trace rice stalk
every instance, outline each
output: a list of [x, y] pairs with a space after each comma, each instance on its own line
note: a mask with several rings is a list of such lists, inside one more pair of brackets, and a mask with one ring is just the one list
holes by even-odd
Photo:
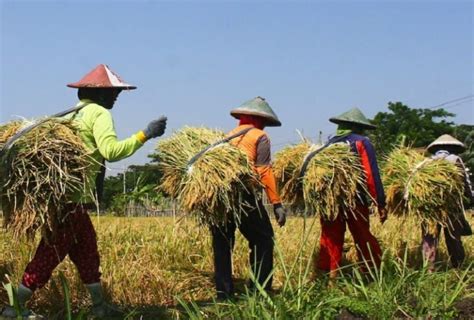
[[256, 176], [246, 155], [239, 149], [228, 143], [221, 144], [209, 150], [198, 159], [192, 166], [188, 167], [189, 160], [203, 149], [215, 142], [224, 138], [225, 134], [221, 131], [202, 128], [185, 127], [167, 139], [161, 140], [157, 146], [157, 153], [158, 165], [163, 175], [158, 188], [177, 201], [182, 210], [197, 217], [200, 221], [209, 224], [221, 224], [233, 217], [238, 219], [249, 204], [245, 202], [247, 194], [254, 193], [258, 185]]
[[390, 214], [401, 216], [415, 216], [421, 221], [429, 224], [433, 233], [434, 226], [438, 223], [447, 226], [454, 222], [451, 218], [455, 219], [464, 213], [463, 202], [464, 186], [462, 173], [456, 165], [443, 159], [434, 160], [427, 158], [419, 151], [402, 146], [395, 149], [388, 155], [382, 172], [387, 200], [387, 208]]
[[280, 196], [283, 202], [294, 212], [302, 212], [305, 208], [305, 203], [303, 195], [303, 189], [299, 175], [305, 156], [316, 146], [312, 146], [310, 142], [306, 141], [293, 146], [288, 146], [275, 154], [275, 159], [272, 165]]
[[302, 180], [299, 176], [304, 161], [309, 153], [320, 147], [305, 141], [297, 145], [286, 148], [276, 154], [274, 166], [275, 175], [283, 202], [287, 203], [294, 212], [304, 212], [311, 215], [317, 215], [329, 220], [334, 220], [341, 210], [346, 214], [351, 212], [362, 198], [371, 199], [365, 187], [365, 175], [357, 155], [353, 153], [348, 145], [340, 143], [331, 145], [320, 152], [309, 162], [306, 172]]
[[[63, 219], [63, 208], [68, 203], [70, 195], [79, 190], [83, 190], [91, 160], [84, 145], [72, 123], [58, 120], [50, 120], [19, 138], [9, 152], [4, 152], [1, 159], [2, 165], [0, 172], [2, 209], [4, 213], [4, 225], [11, 230], [15, 238], [26, 235], [31, 238], [38, 229], [47, 238], [55, 233], [59, 224]], [[0, 126], [0, 148], [19, 130], [27, 123], [23, 121], [13, 121]]]

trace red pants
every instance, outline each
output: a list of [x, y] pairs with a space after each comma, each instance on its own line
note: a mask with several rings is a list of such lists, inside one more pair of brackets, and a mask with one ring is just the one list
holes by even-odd
[[38, 247], [33, 259], [27, 266], [22, 279], [22, 284], [32, 290], [39, 288], [45, 285], [50, 278], [53, 271], [60, 262], [68, 255], [77, 268], [81, 278], [85, 284], [89, 284], [99, 282], [101, 274], [99, 270], [100, 261], [97, 246], [96, 234], [90, 218], [86, 209], [80, 206], [74, 206], [73, 209], [69, 208], [70, 213], [63, 225], [59, 230], [56, 237], [47, 243], [42, 239]]
[[373, 265], [380, 266], [382, 252], [376, 238], [370, 233], [369, 210], [366, 206], [356, 206], [354, 212], [348, 214], [347, 217], [341, 212], [335, 221], [325, 221], [321, 219], [322, 231], [321, 230], [320, 246], [319, 261], [318, 265], [319, 269], [326, 271], [334, 270], [339, 268], [342, 255], [344, 240], [344, 236], [347, 224], [355, 242], [359, 261], [363, 259], [368, 262], [370, 266]]

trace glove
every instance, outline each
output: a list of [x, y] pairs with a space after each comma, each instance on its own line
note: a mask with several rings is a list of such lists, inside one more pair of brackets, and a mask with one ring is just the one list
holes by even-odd
[[148, 125], [146, 129], [142, 130], [147, 140], [149, 139], [158, 137], [164, 134], [166, 128], [167, 118], [168, 117], [162, 116], [159, 119], [151, 121]]
[[285, 225], [286, 221], [286, 211], [280, 203], [274, 205], [274, 211], [275, 217], [280, 227], [282, 227]]

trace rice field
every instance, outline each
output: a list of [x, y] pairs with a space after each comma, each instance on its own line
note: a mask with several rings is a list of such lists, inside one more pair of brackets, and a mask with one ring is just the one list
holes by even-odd
[[[383, 266], [377, 273], [364, 277], [350, 268], [357, 260], [349, 231], [346, 235], [344, 267], [335, 286], [327, 286], [325, 276], [312, 272], [314, 259], [318, 254], [319, 223], [313, 218], [306, 219], [299, 217], [290, 218], [285, 227], [280, 229], [275, 224], [276, 238], [274, 287], [277, 291], [271, 297], [263, 293], [246, 292], [245, 282], [248, 277], [247, 244], [239, 233], [234, 252], [234, 276], [239, 298], [233, 302], [219, 303], [214, 301], [212, 252], [209, 232], [189, 218], [123, 218], [94, 216], [93, 221], [97, 229], [102, 271], [107, 294], [127, 311], [127, 319], [352, 319], [356, 317], [370, 319], [405, 318], [474, 318], [474, 237], [463, 237], [467, 258], [463, 268], [456, 270], [446, 268], [447, 257], [443, 239], [440, 246], [438, 271], [430, 275], [423, 269], [419, 247], [421, 235], [417, 221], [391, 217], [382, 227], [376, 217], [372, 217], [372, 229], [381, 242], [385, 253]], [[60, 276], [62, 272], [68, 280], [74, 319], [87, 319], [87, 311], [90, 306], [88, 296], [71, 261], [66, 258], [45, 288], [36, 292], [29, 306], [51, 319], [66, 319], [66, 310]], [[2, 230], [0, 237], [0, 274], [7, 275], [17, 284], [26, 265], [36, 245], [12, 239], [11, 235]], [[0, 289], [0, 305], [8, 302], [6, 291]], [[470, 213], [471, 226], [474, 219]]]

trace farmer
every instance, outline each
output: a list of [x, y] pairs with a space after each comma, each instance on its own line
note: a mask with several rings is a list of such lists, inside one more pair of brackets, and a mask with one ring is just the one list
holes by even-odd
[[[94, 201], [100, 194], [105, 171], [104, 161], [117, 161], [131, 156], [149, 139], [160, 136], [165, 132], [167, 117], [162, 117], [149, 123], [147, 127], [126, 139], [119, 141], [116, 134], [111, 113], [110, 111], [121, 91], [136, 89], [136, 87], [126, 83], [105, 65], [99, 65], [79, 81], [67, 86], [78, 89], [79, 104], [85, 105], [81, 110], [67, 116], [76, 122], [80, 130], [81, 137], [94, 160], [91, 164], [91, 170], [85, 190], [76, 192], [64, 209], [65, 218], [55, 237], [47, 241], [44, 237], [40, 243], [33, 258], [27, 266], [18, 289], [18, 300], [24, 317], [31, 319], [40, 318], [27, 309], [25, 305], [35, 290], [44, 286], [50, 278], [53, 271], [60, 262], [68, 255], [77, 268], [81, 279], [90, 293], [92, 301], [92, 314], [98, 317], [117, 316], [121, 314], [115, 306], [105, 301], [100, 281], [101, 275], [99, 268], [99, 256], [95, 231], [87, 211], [94, 206]], [[1, 316], [16, 318], [15, 310], [11, 307], [6, 307], [2, 312]]]
[[[334, 221], [328, 221], [321, 218], [322, 231], [321, 231], [318, 269], [328, 273], [331, 280], [336, 277], [342, 256], [345, 230], [347, 225], [354, 239], [359, 259], [364, 261], [364, 268], [366, 262], [369, 267], [379, 266], [382, 253], [379, 243], [370, 231], [369, 214], [369, 208], [370, 200], [362, 197], [351, 212], [340, 211]], [[387, 213], [385, 209], [385, 196], [379, 172], [374, 148], [369, 139], [364, 134], [364, 130], [371, 130], [376, 129], [357, 107], [335, 117], [328, 120], [338, 125], [336, 135], [329, 140], [328, 144], [339, 143], [345, 143], [349, 144], [353, 152], [359, 156], [365, 174], [365, 186], [376, 203], [382, 224], [387, 218]]]
[[[232, 252], [235, 240], [235, 229], [238, 227], [244, 237], [248, 240], [250, 252], [249, 258], [252, 269], [258, 283], [267, 290], [271, 290], [272, 282], [271, 274], [273, 267], [273, 230], [270, 220], [261, 200], [256, 198], [253, 194], [248, 193], [245, 197], [243, 206], [250, 205], [241, 216], [241, 221], [232, 220], [220, 226], [211, 226], [212, 239], [214, 256], [215, 280], [218, 300], [228, 299], [232, 297], [234, 290], [232, 279]], [[276, 185], [271, 165], [271, 153], [269, 136], [262, 130], [267, 126], [282, 126], [276, 115], [264, 98], [257, 97], [230, 111], [231, 115], [239, 120], [239, 125], [227, 135], [230, 136], [248, 129], [246, 133], [232, 140], [231, 144], [235, 145], [246, 153], [255, 170], [258, 174], [263, 185], [268, 199], [273, 206], [273, 210], [278, 224], [282, 227], [286, 221], [286, 214], [276, 190]]]
[[[465, 149], [464, 144], [456, 139], [446, 134], [441, 136], [429, 145], [427, 149], [432, 155], [431, 159], [444, 159], [459, 166], [459, 168], [463, 174], [464, 178], [464, 190], [466, 198], [472, 203], [474, 203], [474, 195], [468, 172], [462, 160], [457, 154], [462, 153]], [[447, 226], [443, 226], [447, 250], [453, 267], [457, 268], [461, 265], [465, 257], [465, 251], [461, 240], [461, 236], [467, 236], [472, 235], [472, 231], [468, 222], [465, 217], [463, 212], [450, 212], [448, 217], [449, 221]], [[429, 272], [434, 272], [434, 265], [441, 228], [441, 224], [436, 224], [433, 231], [427, 224], [422, 223], [422, 251], [424, 259], [427, 263]]]

